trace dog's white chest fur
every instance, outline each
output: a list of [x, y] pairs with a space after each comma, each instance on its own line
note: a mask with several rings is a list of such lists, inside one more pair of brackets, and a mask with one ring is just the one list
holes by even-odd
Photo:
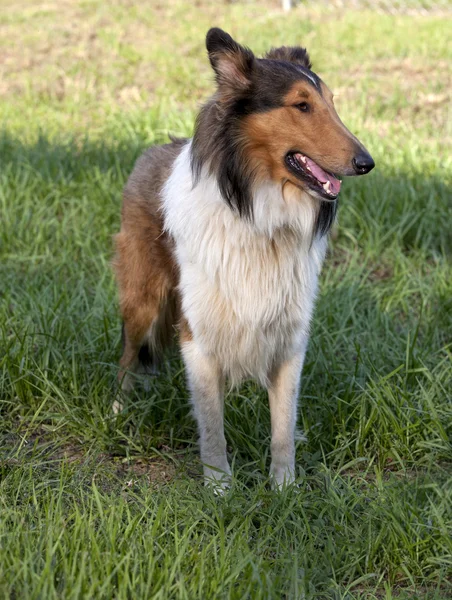
[[165, 227], [175, 240], [177, 260], [180, 270], [180, 290], [183, 312], [202, 351], [217, 358], [227, 376], [235, 383], [248, 376], [266, 384], [270, 370], [298, 350], [303, 352], [307, 342], [318, 279], [326, 248], [326, 238], [311, 238], [316, 216], [314, 199], [295, 188], [284, 195], [278, 186], [268, 185], [256, 192], [254, 198], [254, 222], [249, 223], [234, 213], [221, 196], [215, 179], [203, 173], [197, 186], [193, 186], [188, 144], [178, 157], [163, 192]]

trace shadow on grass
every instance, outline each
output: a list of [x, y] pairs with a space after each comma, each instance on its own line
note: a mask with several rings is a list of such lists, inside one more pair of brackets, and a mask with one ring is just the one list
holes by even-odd
[[[160, 377], [153, 380], [149, 394], [137, 393], [130, 401], [132, 409], [116, 422], [110, 418], [110, 405], [115, 392], [115, 376], [119, 347], [119, 318], [112, 274], [108, 264], [111, 253], [111, 236], [118, 230], [121, 189], [139, 154], [147, 146], [145, 135], [99, 142], [67, 140], [57, 143], [42, 136], [30, 146], [4, 133], [0, 136], [3, 257], [0, 306], [3, 355], [0, 388], [4, 430], [60, 425], [70, 438], [97, 445], [112, 454], [137, 456], [186, 449], [195, 452], [196, 431], [189, 413], [187, 393], [179, 357], [173, 357]], [[303, 380], [300, 424], [308, 435], [308, 444], [299, 444], [300, 463], [314, 467], [326, 454], [338, 466], [357, 459], [423, 461], [450, 460], [451, 407], [444, 394], [451, 371], [446, 349], [452, 326], [450, 285], [435, 278], [435, 271], [447, 272], [445, 256], [451, 250], [450, 207], [451, 188], [438, 177], [415, 172], [388, 175], [382, 168], [367, 178], [348, 183], [342, 203], [340, 235], [334, 245], [359, 258], [350, 269], [330, 259], [326, 266], [327, 278], [319, 301]], [[269, 414], [265, 394], [251, 382], [229, 398], [227, 412], [227, 435], [238, 462], [268, 467]], [[399, 283], [404, 286], [395, 310], [383, 310], [377, 290], [386, 288], [396, 296]], [[368, 275], [378, 270], [384, 253], [392, 267], [386, 276], [375, 279]], [[407, 270], [418, 270], [410, 287], [407, 282]], [[431, 261], [422, 276], [421, 262]], [[408, 294], [409, 308], [402, 301], [403, 295]]]
[[[404, 251], [421, 248], [435, 252], [452, 253], [452, 232], [449, 225], [452, 217], [451, 185], [439, 175], [417, 171], [414, 165], [408, 165], [405, 172], [393, 172], [390, 166], [380, 162], [375, 171], [369, 176], [355, 180], [347, 180], [342, 202], [341, 221], [355, 230], [356, 239], [366, 241], [363, 237], [368, 237], [378, 245], [378, 236], [387, 245], [396, 240]], [[76, 139], [51, 140], [41, 134], [35, 142], [29, 144], [13, 137], [6, 131], [0, 132], [0, 152], [2, 168], [8, 178], [13, 180], [26, 172], [32, 172], [41, 183], [56, 186], [67, 181], [90, 182], [101, 174], [107, 174], [117, 186], [113, 192], [118, 196], [139, 155], [149, 146], [148, 137], [142, 127], [137, 133], [128, 129], [120, 135], [109, 133], [104, 140]], [[164, 131], [160, 129], [157, 139], [158, 143], [164, 143], [168, 139]]]

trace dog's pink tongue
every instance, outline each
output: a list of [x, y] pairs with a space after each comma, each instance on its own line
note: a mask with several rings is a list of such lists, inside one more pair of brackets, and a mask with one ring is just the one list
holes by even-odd
[[303, 157], [305, 162], [304, 161], [304, 166], [309, 168], [312, 174], [316, 179], [322, 183], [330, 182], [330, 187], [329, 189], [332, 195], [337, 195], [340, 191], [341, 185], [341, 181], [332, 175], [326, 172], [318, 165], [308, 157]]

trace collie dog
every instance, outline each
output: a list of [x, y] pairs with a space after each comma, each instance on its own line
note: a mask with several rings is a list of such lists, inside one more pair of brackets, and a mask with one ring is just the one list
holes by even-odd
[[214, 95], [200, 110], [192, 139], [176, 139], [168, 144], [148, 149], [138, 160], [124, 190], [121, 229], [116, 238], [116, 268], [123, 322], [123, 353], [120, 363], [119, 379], [123, 390], [131, 389], [135, 373], [152, 370], [177, 328], [194, 412], [199, 427], [200, 451], [205, 480], [221, 490], [229, 485], [231, 471], [226, 452], [223, 417], [225, 380], [234, 386], [251, 377], [267, 388], [271, 413], [271, 477], [277, 487], [295, 481], [295, 430], [300, 378], [307, 347], [320, 270], [326, 253], [328, 233], [335, 219], [342, 176], [367, 174], [374, 166], [374, 160], [356, 137], [344, 125], [336, 112], [331, 91], [313, 71], [307, 51], [300, 47], [282, 47], [271, 50], [261, 59], [216, 27], [207, 32], [206, 45], [217, 86]]

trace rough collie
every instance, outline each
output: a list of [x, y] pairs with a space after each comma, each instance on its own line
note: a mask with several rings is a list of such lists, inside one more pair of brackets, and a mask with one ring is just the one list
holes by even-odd
[[294, 438], [301, 371], [307, 347], [320, 270], [325, 256], [328, 233], [335, 219], [342, 176], [367, 174], [375, 163], [358, 139], [344, 125], [336, 112], [331, 91], [313, 71], [307, 51], [300, 47], [282, 47], [271, 50], [261, 59], [216, 27], [207, 33], [206, 43], [209, 59], [216, 76], [217, 90], [198, 114], [193, 139], [185, 139], [149, 149], [139, 158], [124, 190], [121, 229], [116, 238], [117, 253], [115, 262], [123, 321], [123, 349], [119, 377], [123, 389], [130, 389], [136, 372], [151, 370], [177, 329], [200, 438], [200, 450], [205, 479], [220, 488], [228, 485], [231, 475], [226, 450], [223, 415], [225, 381], [233, 385], [251, 377], [267, 388], [271, 412], [271, 476], [277, 486], [293, 482], [295, 475], [295, 449]]

